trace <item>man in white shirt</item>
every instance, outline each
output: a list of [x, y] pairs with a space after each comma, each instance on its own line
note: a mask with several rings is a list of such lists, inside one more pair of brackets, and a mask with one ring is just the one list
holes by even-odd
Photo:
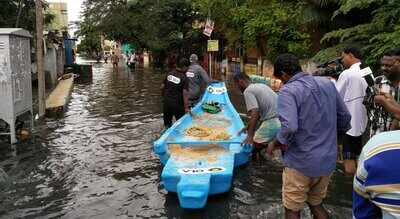
[[346, 70], [342, 72], [337, 81], [336, 86], [346, 105], [352, 117], [351, 120], [351, 124], [352, 128], [343, 136], [343, 146], [344, 168], [346, 173], [349, 174], [354, 175], [356, 171], [356, 161], [362, 150], [362, 136], [366, 129], [367, 123], [367, 112], [363, 102], [368, 85], [365, 79], [364, 79], [360, 70], [361, 60], [361, 54], [356, 48], [346, 48], [342, 53], [342, 62]]

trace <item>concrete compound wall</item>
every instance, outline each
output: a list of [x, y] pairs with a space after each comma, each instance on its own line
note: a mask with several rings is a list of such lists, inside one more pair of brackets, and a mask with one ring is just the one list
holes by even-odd
[[55, 47], [49, 47], [51, 48], [47, 48], [46, 53], [44, 59], [44, 69], [47, 75], [46, 76], [46, 85], [50, 85], [53, 86], [56, 84], [57, 78], [57, 53]]
[[[272, 77], [273, 75], [273, 64], [271, 61], [267, 60], [263, 60], [263, 63], [260, 59], [257, 64], [253, 63], [245, 63], [244, 66], [244, 72], [249, 75], [260, 75], [268, 77]], [[316, 65], [317, 67], [317, 64], [310, 60], [302, 60], [301, 62], [302, 68], [304, 72], [312, 73], [316, 71], [317, 70]], [[229, 62], [229, 69], [225, 70], [220, 70], [223, 72], [231, 73], [235, 73], [239, 70], [233, 68], [237, 68], [239, 67], [234, 65], [240, 65], [240, 61], [239, 63], [235, 58], [235, 62]], [[261, 68], [261, 64], [262, 62], [262, 66]]]

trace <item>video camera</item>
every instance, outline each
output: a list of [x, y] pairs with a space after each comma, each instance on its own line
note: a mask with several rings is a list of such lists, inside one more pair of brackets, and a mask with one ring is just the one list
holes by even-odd
[[318, 70], [312, 75], [319, 76], [332, 77], [337, 79], [339, 76], [345, 69], [342, 63], [341, 58], [336, 58], [336, 59], [329, 61], [318, 66], [317, 65]]
[[387, 125], [389, 121], [390, 117], [389, 113], [386, 112], [382, 106], [376, 104], [374, 100], [376, 95], [377, 95], [381, 92], [377, 88], [377, 84], [381, 83], [382, 78], [375, 78], [372, 71], [370, 67], [361, 64], [360, 69], [361, 69], [361, 73], [363, 77], [366, 81], [368, 85], [363, 103], [365, 106], [367, 111], [370, 133], [370, 137], [372, 137], [380, 127], [384, 127], [382, 131], [388, 131]]

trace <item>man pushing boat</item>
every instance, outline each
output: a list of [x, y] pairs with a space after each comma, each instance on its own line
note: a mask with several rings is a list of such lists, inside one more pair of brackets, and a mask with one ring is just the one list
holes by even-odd
[[171, 127], [173, 123], [172, 122], [174, 116], [176, 121], [181, 118], [184, 114], [190, 112], [189, 106], [188, 93], [188, 80], [185, 74], [187, 70], [189, 65], [189, 60], [183, 58], [178, 61], [176, 69], [175, 68], [167, 74], [162, 86], [162, 94], [164, 101], [163, 112], [164, 124], [165, 128]]
[[198, 57], [195, 53], [190, 56], [190, 65], [188, 71], [187, 70], [186, 75], [188, 82], [188, 93], [189, 103], [191, 107], [194, 107], [201, 99], [204, 93], [205, 89], [211, 81], [211, 80], [206, 71], [202, 68], [198, 62]]
[[246, 145], [253, 145], [259, 149], [274, 139], [280, 128], [280, 123], [276, 113], [277, 105], [277, 95], [271, 88], [264, 84], [258, 83], [252, 84], [248, 75], [242, 73], [234, 76], [235, 83], [240, 90], [244, 95], [247, 111], [250, 117], [247, 127], [242, 131], [247, 131], [247, 137], [243, 144]]

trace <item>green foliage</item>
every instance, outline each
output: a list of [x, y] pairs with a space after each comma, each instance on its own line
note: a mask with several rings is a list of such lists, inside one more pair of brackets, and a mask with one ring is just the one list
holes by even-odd
[[342, 2], [341, 0], [341, 5], [339, 9], [335, 12], [335, 16], [341, 13], [344, 14], [348, 14], [351, 10], [358, 9], [365, 9], [369, 7], [370, 5], [374, 3], [378, 5], [382, 4], [386, 2], [385, 0], [343, 0]]
[[298, 9], [302, 7], [302, 5], [294, 2], [270, 1], [268, 3], [264, 3], [261, 5], [257, 2], [245, 5], [235, 10], [236, 15], [233, 19], [237, 24], [239, 26], [243, 26], [243, 40], [248, 47], [257, 47], [261, 50], [262, 54], [270, 58], [274, 58], [280, 53], [290, 52], [302, 57], [307, 57], [310, 43], [309, 36], [302, 28], [302, 24], [298, 18], [300, 15]]
[[161, 60], [168, 52], [175, 51], [181, 53], [195, 47], [200, 48], [205, 45], [206, 38], [201, 34], [201, 25], [209, 16], [215, 23], [213, 38], [224, 39], [224, 45], [237, 48], [257, 48], [260, 54], [270, 59], [274, 59], [278, 53], [291, 52], [302, 58], [307, 58], [314, 55], [310, 48], [313, 42], [313, 49], [318, 48], [318, 39], [323, 35], [321, 43], [324, 48], [314, 56], [314, 59], [321, 62], [338, 56], [343, 48], [348, 45], [359, 46], [366, 55], [366, 62], [374, 65], [385, 50], [400, 46], [400, 0], [394, 0], [278, 0], [133, 0], [86, 0], [83, 25], [93, 26], [98, 34], [103, 34], [109, 39], [131, 43], [150, 50]]
[[[24, 28], [34, 34], [35, 28], [35, 0], [2, 0], [0, 10], [0, 28], [15, 28], [13, 27]], [[50, 23], [55, 17], [45, 12], [45, 24]], [[47, 5], [44, 6], [47, 7]]]
[[123, 42], [132, 43], [138, 46], [139, 49], [144, 48], [151, 50], [158, 60], [163, 61], [167, 52], [172, 51], [180, 50], [192, 41], [195, 35], [192, 26], [195, 15], [192, 9], [191, 2], [186, 0], [132, 0], [128, 1], [116, 0], [91, 0], [85, 2], [85, 8], [83, 25], [87, 24], [95, 27], [97, 31], [105, 35], [107, 39]]
[[204, 0], [194, 0], [195, 9], [199, 9], [204, 18], [210, 16], [216, 23], [216, 31], [226, 37], [230, 45], [242, 45], [247, 48], [257, 47], [262, 55], [272, 59], [280, 53], [286, 52], [290, 52], [302, 57], [306, 57], [310, 55], [309, 48], [310, 42], [309, 35], [304, 29], [305, 24], [302, 19], [298, 19], [301, 15], [302, 9], [306, 4], [302, 1], [283, 1], [273, 0], [269, 1], [255, 0], [239, 1], [229, 0], [225, 1], [221, 0], [210, 1]]
[[80, 30], [76, 33], [78, 37], [82, 38], [81, 42], [78, 46], [77, 48], [79, 53], [85, 53], [89, 56], [95, 57], [96, 56], [100, 53], [102, 49], [101, 46], [101, 36], [100, 32], [98, 32], [94, 26], [90, 25], [87, 24], [91, 22], [86, 21], [80, 26]]
[[334, 48], [343, 47], [346, 45], [358, 45], [364, 54], [364, 58], [365, 62], [376, 67], [378, 61], [385, 51], [393, 48], [400, 47], [400, 1], [396, 0], [346, 0], [341, 2], [340, 8], [335, 12], [334, 16], [341, 14], [348, 16], [353, 16], [357, 13], [365, 16], [369, 15], [371, 17], [368, 21], [355, 24], [345, 28], [335, 30], [328, 33], [321, 40], [328, 48], [318, 53], [314, 58], [321, 61], [325, 58], [329, 59], [332, 56], [338, 56], [334, 52], [330, 53], [327, 51], [334, 51]]

